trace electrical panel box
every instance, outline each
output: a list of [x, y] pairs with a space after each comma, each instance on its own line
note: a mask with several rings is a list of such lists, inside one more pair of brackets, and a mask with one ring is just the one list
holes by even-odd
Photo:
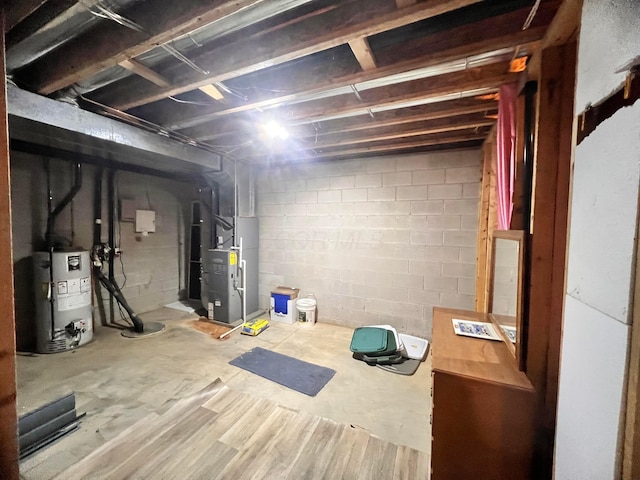
[[149, 210], [136, 210], [135, 229], [136, 233], [151, 233], [156, 231], [155, 215], [155, 211]]

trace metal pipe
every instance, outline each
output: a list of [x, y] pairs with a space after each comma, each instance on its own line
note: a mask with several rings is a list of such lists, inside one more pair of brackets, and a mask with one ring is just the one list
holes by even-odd
[[140, 333], [144, 332], [144, 325], [142, 321], [129, 305], [116, 284], [111, 283], [107, 277], [103, 274], [99, 268], [94, 268], [94, 272], [100, 282], [128, 313], [130, 318], [134, 325], [134, 331]]
[[[529, 82], [525, 85], [524, 140], [523, 213], [524, 247], [524, 268], [523, 275], [524, 279], [523, 298], [523, 316], [527, 319], [530, 303], [530, 266], [532, 261], [531, 250], [531, 221], [533, 186], [534, 158], [534, 141], [535, 107], [534, 103], [537, 86], [537, 82]], [[521, 351], [519, 368], [526, 372], [528, 336], [527, 321], [522, 321], [523, 327], [520, 333], [520, 345]]]
[[534, 157], [534, 130], [535, 108], [534, 102], [537, 89], [537, 82], [527, 82], [524, 88], [525, 98], [524, 121], [524, 154], [523, 197], [523, 230], [527, 233], [531, 233], [530, 228], [531, 218]]
[[75, 163], [74, 176], [74, 183], [71, 189], [56, 207], [53, 211], [49, 213], [47, 221], [47, 229], [45, 235], [48, 247], [52, 247], [52, 238], [56, 218], [71, 201], [82, 187], [82, 172], [80, 163]]
[[[45, 239], [47, 246], [49, 261], [49, 280], [48, 293], [47, 297], [50, 304], [51, 340], [55, 340], [55, 320], [54, 316], [55, 312], [54, 304], [53, 291], [54, 282], [53, 277], [53, 247], [50, 243], [45, 232]], [[47, 181], [47, 190], [48, 196], [47, 203], [48, 219], [51, 215], [52, 207], [52, 193], [51, 186], [50, 163], [48, 157], [45, 161], [45, 166]]]
[[[109, 172], [107, 180], [108, 222], [108, 244], [111, 249], [109, 252], [108, 262], [109, 274], [109, 280], [112, 284], [116, 285], [115, 278], [114, 246], [115, 238], [115, 184], [115, 170], [111, 169]], [[110, 319], [113, 324], [115, 315], [115, 309], [112, 295], [109, 300]]]
[[93, 245], [97, 245], [101, 243], [102, 211], [102, 192], [103, 172], [103, 168], [98, 168], [95, 179], [94, 198], [94, 222]]
[[241, 287], [236, 287], [242, 298], [241, 311], [241, 323], [237, 326], [221, 335], [220, 338], [221, 339], [229, 335], [239, 329], [243, 327], [246, 322], [246, 262], [243, 258], [243, 254], [242, 237], [240, 237], [239, 242], [239, 247], [231, 247], [231, 250], [237, 250], [239, 253], [239, 258], [238, 265], [240, 266], [241, 274]]

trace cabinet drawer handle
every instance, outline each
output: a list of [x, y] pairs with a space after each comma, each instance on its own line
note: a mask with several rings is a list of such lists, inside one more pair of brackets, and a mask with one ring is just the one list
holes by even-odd
[[430, 425], [432, 425], [432, 414], [430, 414], [429, 419]]

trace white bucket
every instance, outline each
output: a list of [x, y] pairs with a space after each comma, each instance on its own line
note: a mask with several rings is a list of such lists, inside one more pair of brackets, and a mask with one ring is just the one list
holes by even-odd
[[314, 298], [301, 298], [296, 301], [296, 306], [298, 313], [298, 322], [307, 325], [311, 325], [315, 324], [316, 320], [316, 307], [317, 303]]

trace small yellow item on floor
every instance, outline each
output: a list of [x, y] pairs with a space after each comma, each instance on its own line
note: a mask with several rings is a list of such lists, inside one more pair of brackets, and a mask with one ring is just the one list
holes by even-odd
[[269, 324], [268, 320], [264, 319], [258, 319], [249, 322], [245, 322], [242, 327], [241, 334], [253, 336], [256, 336], [266, 329], [268, 328]]

